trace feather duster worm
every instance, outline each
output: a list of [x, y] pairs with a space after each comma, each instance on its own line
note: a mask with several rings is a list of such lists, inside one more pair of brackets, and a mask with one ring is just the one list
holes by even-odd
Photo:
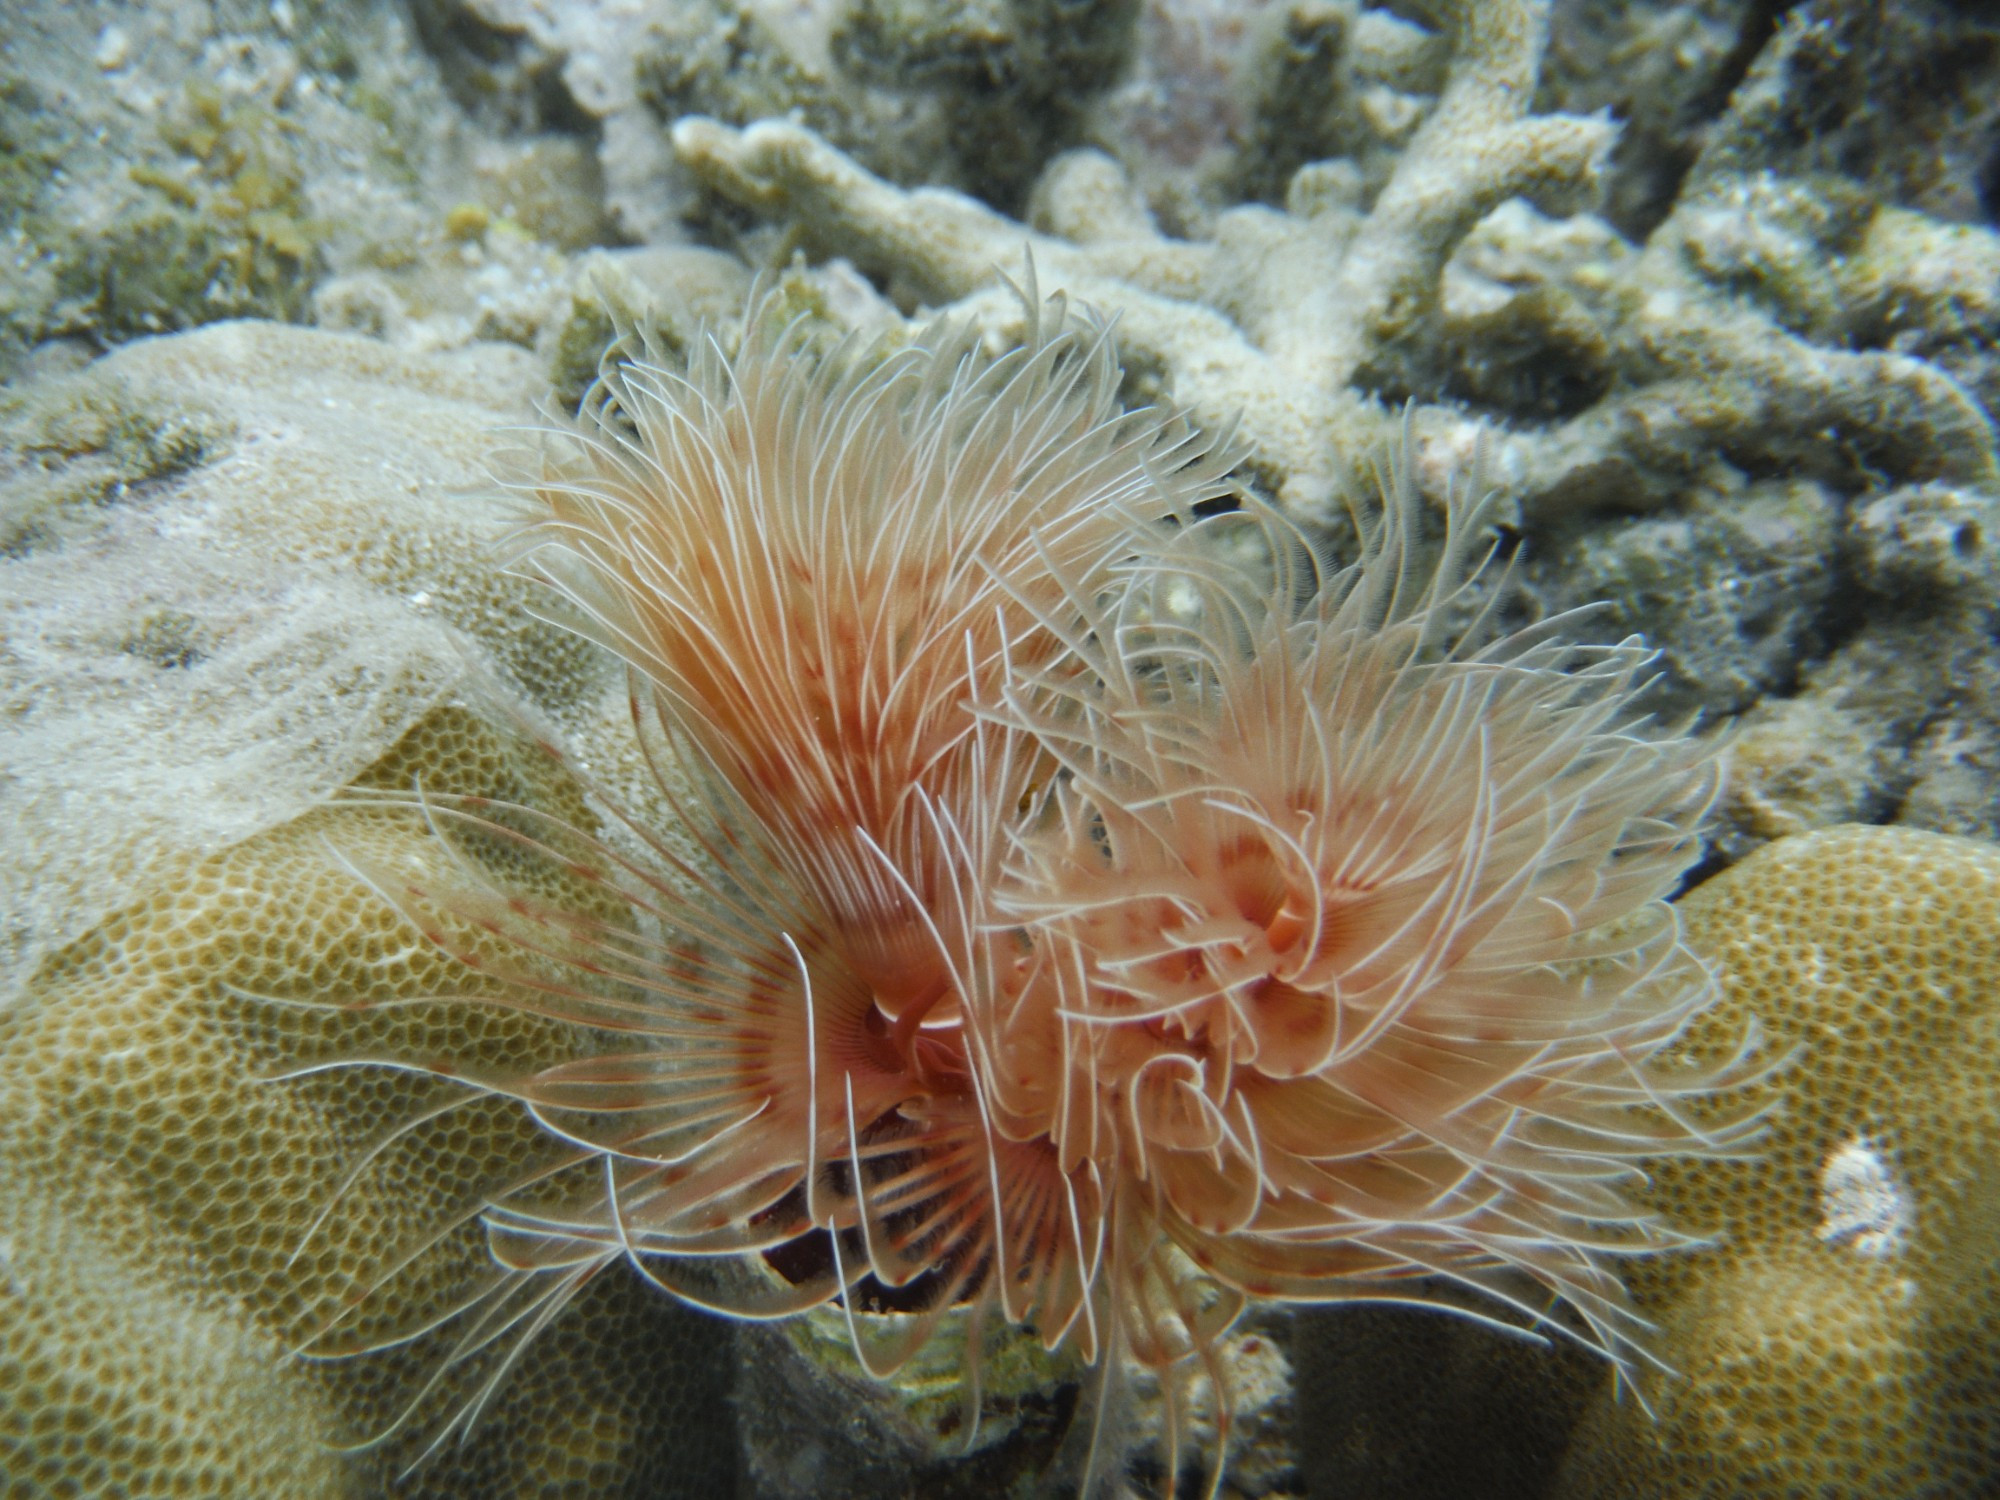
[[[1133, 568], [1111, 602], [1073, 598], [1050, 622], [1089, 670], [1015, 686], [997, 719], [1032, 737], [1061, 767], [1038, 817], [1017, 821], [994, 910], [1032, 935], [1034, 971], [978, 1020], [995, 1062], [985, 1093], [1005, 1137], [1051, 1141], [1065, 1170], [1090, 1161], [1108, 1183], [1116, 1228], [1103, 1277], [1127, 1347], [1150, 1364], [1209, 1354], [1214, 1312], [1164, 1293], [1184, 1259], [1237, 1307], [1246, 1296], [1313, 1302], [1374, 1299], [1440, 1304], [1582, 1339], [1625, 1367], [1646, 1359], [1643, 1331], [1612, 1268], [1616, 1258], [1689, 1242], [1623, 1197], [1644, 1157], [1738, 1151], [1757, 1129], [1749, 1112], [1696, 1122], [1681, 1105], [1748, 1077], [1755, 1038], [1719, 1068], [1693, 1070], [1661, 1055], [1715, 993], [1665, 900], [1699, 851], [1698, 825], [1716, 789], [1713, 757], [1688, 737], [1655, 731], [1635, 704], [1653, 655], [1636, 639], [1609, 648], [1571, 645], [1561, 618], [1472, 650], [1443, 649], [1445, 623], [1480, 634], [1471, 589], [1486, 506], [1468, 489], [1453, 497], [1435, 561], [1417, 547], [1418, 500], [1405, 475], [1392, 475], [1358, 563], [1325, 577], [1311, 548], [1274, 515], [1253, 511], [1204, 524]], [[1252, 528], [1272, 574], [1255, 580], [1214, 560], [1241, 549], [1203, 536], [1218, 528]], [[1581, 1326], [1547, 1317], [1558, 1297]]]
[[[461, 858], [449, 874], [363, 871], [443, 945], [491, 971], [452, 930], [500, 932], [521, 957], [478, 1002], [528, 1007], [593, 1029], [590, 1058], [511, 1076], [440, 1073], [523, 1102], [569, 1150], [570, 1191], [545, 1177], [483, 1210], [500, 1274], [466, 1313], [459, 1354], [514, 1344], [454, 1426], [470, 1423], [521, 1347], [596, 1273], [623, 1260], [691, 1303], [758, 1319], [837, 1302], [899, 1311], [889, 1343], [854, 1339], [868, 1369], [890, 1373], [954, 1306], [995, 1312], [1115, 1373], [1130, 1359], [1160, 1370], [1172, 1414], [1181, 1369], [1214, 1353], [1245, 1297], [1435, 1299], [1451, 1283], [1486, 1293], [1499, 1316], [1546, 1328], [1552, 1297], [1576, 1309], [1579, 1335], [1622, 1363], [1643, 1356], [1611, 1259], [1674, 1242], [1620, 1194], [1642, 1156], [1731, 1149], [1748, 1126], [1693, 1125], [1677, 1101], [1727, 1081], [1658, 1061], [1712, 989], [1663, 899], [1694, 857], [1713, 767], [1685, 737], [1649, 729], [1635, 706], [1646, 650], [1568, 646], [1563, 621], [1463, 652], [1435, 639], [1462, 603], [1483, 508], [1461, 495], [1434, 564], [1415, 546], [1416, 498], [1397, 481], [1354, 566], [1325, 577], [1310, 549], [1270, 517], [1193, 522], [1194, 506], [1221, 493], [1229, 455], [1171, 414], [1121, 411], [1108, 332], [1031, 297], [1024, 346], [988, 359], [964, 331], [813, 356], [754, 304], [736, 357], [704, 343], [683, 376], [642, 350], [613, 365], [546, 458], [526, 550], [632, 673], [634, 717], [672, 828], [601, 801], [624, 826], [615, 840], [529, 809], [427, 794], [419, 802], [448, 848], [478, 838], [554, 863], [606, 899], [581, 906], [504, 887]], [[1269, 569], [1223, 565], [1212, 531], [1258, 526]]]

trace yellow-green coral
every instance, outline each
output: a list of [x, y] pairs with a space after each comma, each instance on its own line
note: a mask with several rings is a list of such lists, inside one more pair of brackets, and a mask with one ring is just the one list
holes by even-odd
[[[329, 1446], [384, 1431], [455, 1336], [428, 1336], [383, 1356], [303, 1365], [289, 1359], [435, 1229], [551, 1155], [555, 1143], [512, 1108], [483, 1098], [423, 1124], [371, 1162], [367, 1152], [385, 1130], [453, 1097], [451, 1086], [384, 1068], [273, 1079], [328, 1055], [421, 1059], [443, 1054], [498, 1071], [538, 1067], [576, 1051], [564, 1028], [508, 1009], [436, 999], [478, 991], [482, 982], [430, 944], [348, 866], [436, 865], [442, 853], [409, 808], [324, 808], [211, 857], [164, 868], [149, 895], [46, 961], [0, 1024], [0, 1457], [15, 1494], [352, 1496], [379, 1492], [489, 1364], [473, 1363], [422, 1407], [431, 1419], [381, 1449], [340, 1457]], [[449, 1447], [398, 1494], [705, 1493], [735, 1462], [725, 1413], [726, 1330], [613, 1272], [541, 1340], [471, 1444]], [[522, 800], [587, 821], [580, 795], [550, 764], [460, 709], [431, 714], [364, 780], [400, 790], [420, 779]], [[396, 1273], [344, 1329], [375, 1336], [432, 1322], [489, 1272], [483, 1229], [469, 1221]], [[567, 878], [551, 868], [529, 873], [544, 885]]]
[[1606, 1395], [1587, 1418], [1572, 1448], [1563, 1495], [1866, 1496], [1981, 1493], [2000, 1439], [2000, 1121], [2000, 935], [2000, 846], [1900, 828], [1849, 826], [1777, 841], [1702, 886], [1680, 904], [1691, 941], [1717, 964], [1726, 997], [1688, 1040], [1697, 1053], [1754, 1016], [1794, 1061], [1773, 1079], [1773, 1114], [1760, 1152], [1740, 1161], [1661, 1165], [1655, 1174], [1655, 1206], [1718, 1233], [1717, 1245], [1695, 1255], [1634, 1263], [1633, 1290], [1665, 1328], [1657, 1352], [1681, 1373], [1651, 1391], [1659, 1420]]

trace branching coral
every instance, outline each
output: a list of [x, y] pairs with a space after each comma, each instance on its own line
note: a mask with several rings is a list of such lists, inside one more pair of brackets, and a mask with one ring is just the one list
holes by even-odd
[[[1029, 300], [1029, 343], [990, 360], [963, 327], [813, 356], [757, 302], [734, 360], [710, 343], [683, 377], [634, 353], [613, 368], [531, 482], [548, 515], [523, 545], [633, 674], [635, 714], [672, 827], [623, 813], [612, 837], [528, 808], [426, 792], [421, 801], [460, 859], [366, 870], [467, 968], [465, 1001], [558, 1016], [599, 1034], [583, 1058], [510, 1074], [443, 1059], [415, 1065], [523, 1103], [572, 1150], [563, 1192], [543, 1173], [485, 1213], [500, 1273], [468, 1324], [466, 1348], [529, 1338], [600, 1271], [623, 1260], [683, 1299], [752, 1319], [843, 1306], [864, 1368], [894, 1373], [957, 1306], [1023, 1326], [1101, 1367], [1100, 1425], [1128, 1359], [1161, 1374], [1171, 1450], [1190, 1361], [1230, 1400], [1217, 1344], [1248, 1298], [1437, 1301], [1453, 1286], [1489, 1298], [1487, 1317], [1574, 1336], [1626, 1366], [1646, 1356], [1611, 1262], [1679, 1240], [1624, 1200], [1636, 1157], [1730, 1149], [1747, 1123], [1689, 1124], [1676, 1101], [1726, 1086], [1743, 1061], [1679, 1070], [1654, 1059], [1712, 996], [1663, 899], [1692, 858], [1714, 774], [1707, 756], [1635, 709], [1646, 649], [1572, 647], [1561, 622], [1462, 649], [1440, 639], [1465, 605], [1487, 511], [1455, 489], [1442, 555], [1426, 559], [1406, 472], [1354, 568], [1324, 577], [1310, 547], [1275, 518], [1192, 519], [1229, 458], [1178, 417], [1117, 407], [1118, 371], [1103, 330]], [[496, 843], [594, 887], [624, 918], [492, 877]], [[494, 955], [453, 936], [469, 928], [509, 937], [522, 956], [487, 993]], [[902, 1314], [863, 1335], [858, 1309]]]
[[[1048, 280], [1118, 315], [1127, 355], [1161, 371], [1170, 396], [1210, 424], [1239, 419], [1248, 450], [1288, 502], [1310, 515], [1330, 504], [1342, 478], [1335, 453], [1362, 451], [1386, 439], [1382, 415], [1351, 389], [1357, 370], [1429, 315], [1447, 258], [1481, 215], [1518, 194], [1559, 206], [1586, 199], [1615, 131], [1607, 119], [1528, 113], [1548, 18], [1545, 4], [1466, 5], [1441, 8], [1453, 60], [1435, 106], [1365, 215], [1328, 174], [1307, 172], [1294, 184], [1291, 214], [1246, 207], [1223, 215], [1212, 243], [1172, 241], [1157, 233], [1141, 206], [1107, 220], [1104, 203], [1133, 195], [1107, 157], [1069, 158], [1043, 188], [1051, 234], [1037, 234], [952, 193], [900, 190], [876, 180], [802, 127], [770, 121], [739, 131], [697, 118], [675, 128], [675, 148], [699, 176], [729, 197], [796, 222], [827, 253], [848, 255], [933, 299], [962, 299], [991, 284], [994, 266], [1018, 262], [1025, 243]], [[1437, 434], [1448, 445], [1437, 480], [1463, 457], [1461, 424], [1449, 422]]]
[[1142, 210], [1103, 223], [1105, 157], [1092, 157], [1069, 168], [1092, 173], [1090, 223], [1068, 218], [1062, 184], [1050, 185], [1057, 233], [1037, 235], [960, 195], [932, 190], [905, 192], [873, 177], [802, 126], [769, 120], [740, 131], [697, 117], [675, 127], [675, 148], [700, 177], [730, 197], [798, 222], [819, 249], [885, 272], [925, 298], [956, 300], [991, 285], [995, 266], [1018, 263], [1025, 244], [1050, 282], [1118, 315], [1127, 354], [1163, 370], [1171, 397], [1210, 425], [1241, 419], [1245, 444], [1286, 496], [1306, 510], [1330, 504], [1340, 478], [1332, 452], [1365, 448], [1386, 436], [1348, 383], [1376, 348], [1401, 336], [1432, 304], [1444, 262], [1480, 215], [1518, 193], [1565, 203], [1592, 180], [1614, 131], [1605, 119], [1527, 113], [1548, 18], [1546, 4], [1462, 5], [1444, 10], [1455, 58], [1437, 104], [1366, 216], [1339, 202], [1287, 217], [1249, 208], [1230, 215], [1212, 245], [1169, 241], [1152, 228]]
[[[1302, 516], [1320, 515], [1339, 484], [1338, 458], [1382, 440], [1385, 415], [1363, 393], [1436, 377], [1404, 366], [1436, 343], [1441, 276], [1480, 217], [1516, 196], [1554, 210], [1589, 205], [1614, 129], [1605, 118], [1528, 113], [1547, 22], [1543, 4], [1441, 5], [1452, 61], [1436, 102], [1364, 212], [1340, 163], [1311, 164], [1292, 179], [1286, 214], [1249, 206], [1218, 215], [1211, 240], [1179, 242], [1158, 233], [1119, 166], [1094, 152], [1059, 160], [1039, 190], [1041, 233], [950, 193], [891, 187], [797, 125], [769, 121], [739, 130], [694, 117], [675, 127], [675, 148], [697, 175], [726, 197], [788, 221], [820, 252], [844, 255], [931, 301], [970, 298], [1029, 249], [1048, 280], [1118, 315], [1128, 355], [1158, 373], [1169, 395], [1210, 424], [1241, 417], [1244, 440], [1275, 491]], [[1889, 350], [1848, 349], [1739, 294], [1746, 284], [1776, 281], [1769, 246], [1750, 243], [1768, 218], [1769, 184], [1715, 172], [1698, 185], [1589, 315], [1634, 387], [1557, 425], [1515, 432], [1496, 445], [1495, 479], [1528, 506], [1569, 507], [1623, 485], [1622, 504], [1686, 487], [1721, 452], [1744, 464], [1791, 464], [1847, 473], [1858, 455], [1920, 478], [1951, 477], [1991, 483], [2000, 470], [1992, 419], [1939, 365]], [[1417, 414], [1422, 478], [1434, 492], [1463, 459], [1468, 424], [1443, 405]], [[1838, 246], [1798, 243], [1795, 254], [1823, 257]], [[1543, 297], [1532, 319], [1553, 324], [1554, 303]]]

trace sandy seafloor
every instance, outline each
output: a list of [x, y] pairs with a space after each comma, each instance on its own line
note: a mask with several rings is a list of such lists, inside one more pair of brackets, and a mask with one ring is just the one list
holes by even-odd
[[[673, 363], [709, 328], [733, 345], [755, 279], [824, 348], [846, 333], [904, 341], [936, 314], [970, 319], [994, 354], [1022, 336], [1016, 278], [1114, 320], [1126, 406], [1166, 403], [1239, 444], [1235, 482], [1344, 559], [1393, 454], [1435, 514], [1453, 487], [1492, 489], [1504, 567], [1485, 575], [1498, 629], [1588, 605], [1573, 634], [1658, 650], [1652, 713], [1721, 749], [1727, 769], [1678, 899], [1689, 941], [1789, 1068], [1768, 1085], [1772, 1126], [1748, 1160], [1662, 1166], [1641, 1194], [1716, 1242], [1627, 1268], [1662, 1369], [1621, 1393], [1601, 1360], [1416, 1309], [1253, 1305], [1223, 1347], [1238, 1408], [1222, 1493], [1241, 1497], [2000, 1496], [2000, 290], [2000, 9], [1974, 0], [1396, 0], [10, 0], [0, 19], [0, 1495], [1033, 1495], [1073, 1483], [1081, 1371], [1016, 1339], [990, 1353], [982, 1436], [964, 1454], [959, 1331], [891, 1386], [854, 1369], [839, 1316], [740, 1326], [690, 1312], [617, 1267], [539, 1338], [464, 1435], [444, 1425], [498, 1358], [479, 1350], [403, 1431], [349, 1453], [402, 1409], [459, 1331], [356, 1360], [294, 1358], [425, 1224], [464, 1220], [359, 1317], [375, 1333], [434, 1321], [487, 1258], [478, 1197], [551, 1147], [514, 1105], [483, 1103], [400, 1140], [349, 1183], [387, 1124], [441, 1101], [430, 1081], [376, 1069], [267, 1080], [315, 1058], [451, 1053], [508, 1068], [574, 1056], [575, 1037], [524, 1021], [332, 1019], [303, 1001], [440, 996], [465, 981], [355, 875], [423, 857], [420, 832], [335, 799], [352, 785], [473, 791], [590, 819], [607, 795], [659, 812], [616, 665], [500, 558], [524, 501], [498, 484], [521, 426], [573, 413], [617, 330], [645, 323]], [[1120, 1412], [1106, 1493], [1160, 1493], [1158, 1384], [1141, 1377]], [[1193, 1393], [1183, 1483], [1200, 1489], [1217, 1444], [1212, 1396]], [[523, 747], [523, 725], [564, 745], [598, 803]]]

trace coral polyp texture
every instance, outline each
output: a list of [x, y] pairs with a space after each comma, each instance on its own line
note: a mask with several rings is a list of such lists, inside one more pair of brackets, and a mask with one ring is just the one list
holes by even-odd
[[[1755, 1123], [1720, 1111], [1696, 1127], [1676, 1102], [1733, 1083], [1741, 1050], [1689, 1068], [1659, 1056], [1714, 993], [1664, 900], [1693, 858], [1715, 779], [1710, 756], [1645, 713], [1645, 645], [1574, 646], [1568, 620], [1494, 633], [1473, 601], [1488, 516], [1470, 485], [1454, 488], [1436, 549], [1421, 542], [1423, 502], [1398, 470], [1352, 567], [1325, 569], [1305, 537], [1256, 507], [1197, 522], [1229, 457], [1175, 415], [1121, 410], [1107, 334], [1057, 302], [1029, 308], [1027, 343], [995, 358], [949, 323], [909, 343], [806, 349], [761, 300], [732, 359], [711, 340], [682, 375], [636, 351], [616, 363], [524, 484], [546, 509], [519, 545], [631, 673], [634, 720], [657, 777], [652, 818], [611, 808], [612, 827], [426, 787], [416, 797], [460, 860], [358, 866], [467, 968], [464, 1002], [562, 1018], [601, 1039], [549, 1067], [491, 1072], [452, 1058], [406, 1064], [524, 1103], [574, 1154], [565, 1195], [543, 1173], [485, 1213], [500, 1270], [476, 1313], [477, 1340], [527, 1340], [594, 1276], [623, 1260], [684, 1300], [756, 1320], [838, 1305], [864, 1370], [893, 1376], [954, 1309], [1023, 1326], [1101, 1369], [1087, 1464], [1123, 1459], [1110, 1427], [1128, 1361], [1159, 1377], [1171, 1489], [1189, 1377], [1208, 1376], [1224, 1440], [1234, 1397], [1219, 1345], [1249, 1297], [1432, 1302], [1592, 1345], [1626, 1369], [1646, 1358], [1614, 1261], [1681, 1241], [1626, 1199], [1639, 1158], [1730, 1150]], [[588, 907], [488, 874], [498, 844], [597, 894]]]
[[1719, 1235], [1712, 1249], [1633, 1267], [1633, 1292], [1662, 1329], [1657, 1352], [1680, 1376], [1660, 1383], [1656, 1421], [1600, 1400], [1576, 1432], [1557, 1494], [1581, 1499], [1609, 1494], [1782, 1496], [1990, 1495], [2000, 1415], [2000, 1238], [1992, 1208], [2000, 1139], [2000, 1093], [1992, 1066], [2000, 1019], [1994, 1003], [2000, 852], [1992, 843], [1911, 830], [1851, 826], [1779, 841], [1708, 882], [1682, 903], [1692, 941], [1717, 964], [1725, 999], [1687, 1033], [1691, 1048], [1721, 1045], [1751, 1016], [1798, 1059], [1768, 1085], [1782, 1096], [1759, 1157], [1704, 1166], [1662, 1165], [1649, 1201]]
[[[450, 1055], [495, 1070], [576, 1050], [560, 1026], [524, 1013], [446, 1004], [460, 967], [403, 922], [344, 861], [435, 860], [435, 842], [414, 815], [370, 807], [317, 810], [205, 859], [180, 858], [156, 889], [50, 959], [0, 1019], [0, 1164], [6, 1276], [0, 1283], [0, 1494], [13, 1497], [487, 1495], [571, 1492], [714, 1495], [735, 1466], [721, 1391], [728, 1345], [717, 1325], [628, 1284], [596, 1287], [501, 1394], [477, 1441], [445, 1450], [406, 1484], [393, 1484], [431, 1435], [412, 1431], [369, 1446], [416, 1399], [444, 1350], [426, 1329], [481, 1280], [487, 1257], [477, 1226], [450, 1227], [487, 1180], [513, 1181], [552, 1152], [550, 1140], [491, 1102], [439, 1113], [458, 1094], [418, 1070], [320, 1073], [285, 1084], [275, 1076], [366, 1045], [380, 1057]], [[374, 769], [391, 786], [422, 776], [581, 810], [543, 760], [459, 709], [424, 717]], [[292, 1356], [375, 1286], [352, 1338], [394, 1346], [378, 1357], [315, 1365]], [[374, 1006], [362, 1017], [309, 1003], [330, 991]], [[451, 1386], [430, 1404], [441, 1419], [474, 1388]], [[476, 1382], [480, 1365], [460, 1362], [450, 1379]]]

